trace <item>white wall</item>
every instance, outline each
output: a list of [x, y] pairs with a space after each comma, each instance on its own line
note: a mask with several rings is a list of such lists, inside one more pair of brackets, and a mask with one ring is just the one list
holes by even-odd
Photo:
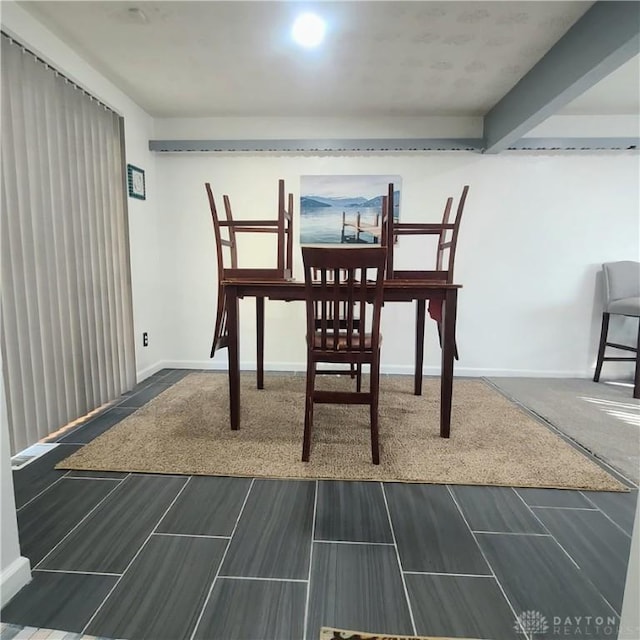
[[[158, 276], [162, 256], [159, 244], [159, 228], [155, 209], [158, 198], [158, 184], [155, 173], [155, 155], [148, 151], [148, 141], [152, 136], [153, 122], [150, 116], [69, 48], [66, 44], [45, 28], [28, 13], [13, 2], [3, 0], [0, 4], [0, 19], [4, 30], [105, 103], [125, 118], [125, 142], [127, 162], [144, 169], [147, 186], [147, 199], [142, 201], [129, 198], [129, 231], [130, 239], [136, 360], [138, 379], [142, 379], [156, 370], [163, 358], [164, 312], [162, 283]], [[142, 331], [149, 332], [150, 343], [148, 348], [142, 348]]]
[[[236, 217], [275, 217], [278, 178], [285, 178], [288, 189], [298, 197], [300, 174], [397, 174], [402, 176], [401, 217], [406, 220], [438, 221], [446, 197], [469, 183], [470, 191], [461, 228], [455, 278], [464, 285], [459, 298], [458, 339], [461, 357], [455, 372], [465, 375], [592, 376], [598, 339], [601, 308], [595, 275], [603, 261], [639, 259], [639, 158], [637, 152], [539, 153], [510, 152], [494, 156], [463, 152], [358, 155], [180, 154], [158, 154], [157, 169], [164, 196], [158, 206], [162, 243], [169, 257], [162, 270], [170, 329], [164, 354], [170, 365], [196, 367], [221, 366], [227, 361], [225, 351], [208, 361], [216, 298], [215, 246], [203, 182], [210, 181], [218, 194], [229, 193]], [[265, 360], [273, 368], [302, 368], [305, 359], [303, 305], [267, 302]], [[383, 365], [387, 371], [410, 372], [413, 355], [414, 312], [410, 305], [385, 305], [383, 320]], [[253, 301], [241, 302], [242, 331], [241, 360], [248, 368], [255, 362]], [[433, 263], [433, 254], [424, 257], [419, 238], [402, 237], [396, 253], [398, 267]], [[425, 371], [435, 373], [440, 365], [434, 324], [428, 321]], [[264, 265], [268, 255], [262, 236], [247, 247], [254, 267]], [[631, 322], [611, 324], [630, 341], [636, 336]], [[161, 126], [163, 137], [172, 137], [170, 125]], [[302, 277], [298, 245], [296, 277]], [[631, 365], [621, 364], [619, 371], [630, 375]], [[605, 373], [614, 371], [616, 364], [606, 364]]]
[[419, 138], [482, 138], [483, 117], [453, 116], [431, 116], [427, 117], [372, 117], [350, 118], [328, 117], [245, 117], [175, 118], [155, 119], [155, 139], [241, 139], [318, 139]]
[[[137, 371], [140, 380], [162, 365], [211, 366], [208, 354], [215, 308], [215, 251], [203, 185], [209, 179], [218, 191], [231, 194], [237, 215], [274, 215], [277, 178], [286, 177], [288, 187], [298, 196], [300, 174], [393, 173], [403, 177], [402, 217], [437, 221], [446, 195], [458, 194], [463, 184], [472, 185], [459, 246], [457, 279], [465, 285], [460, 297], [459, 340], [461, 356], [458, 374], [590, 375], [598, 336], [599, 300], [594, 300], [594, 276], [599, 264], [605, 260], [638, 259], [638, 156], [632, 152], [582, 154], [502, 154], [497, 156], [463, 153], [342, 155], [154, 154], [147, 151], [149, 138], [327, 137], [435, 137], [479, 135], [479, 118], [455, 118], [351, 120], [298, 118], [154, 120], [14, 2], [1, 2], [3, 28], [124, 116], [127, 161], [146, 170], [147, 201], [128, 199]], [[304, 361], [302, 305], [268, 303], [266, 361], [275, 368], [300, 367]], [[388, 305], [385, 309], [384, 365], [387, 371], [409, 371], [412, 359], [413, 313], [408, 305]], [[253, 315], [243, 303], [242, 359], [249, 367], [253, 361]], [[428, 324], [426, 371], [436, 371], [438, 359], [434, 325]], [[417, 264], [421, 252], [409, 238], [402, 238], [398, 259]], [[141, 332], [149, 332], [150, 346], [142, 348]], [[621, 331], [632, 339], [632, 326], [622, 326]], [[252, 253], [267, 255], [258, 243]], [[222, 352], [214, 366], [227, 357]], [[609, 363], [605, 372], [617, 367]]]

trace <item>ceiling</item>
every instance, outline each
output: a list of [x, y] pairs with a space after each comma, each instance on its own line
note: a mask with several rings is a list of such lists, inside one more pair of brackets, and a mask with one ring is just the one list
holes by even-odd
[[[33, 1], [19, 3], [154, 117], [264, 116], [421, 116], [444, 115], [477, 116], [485, 114], [513, 87], [594, 3], [590, 2], [498, 2], [344, 1], [340, 2], [194, 1], [177, 2]], [[598, 91], [596, 86], [566, 108], [566, 113], [639, 113], [638, 57], [602, 82], [608, 84]], [[307, 51], [294, 44], [288, 32], [298, 12], [311, 9], [324, 17], [328, 25], [326, 41], [317, 49]]]

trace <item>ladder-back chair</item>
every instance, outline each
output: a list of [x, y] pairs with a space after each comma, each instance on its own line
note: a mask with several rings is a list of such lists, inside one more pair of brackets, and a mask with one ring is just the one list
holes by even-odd
[[[383, 215], [381, 235], [381, 245], [387, 247], [386, 279], [411, 280], [416, 279], [435, 280], [453, 284], [455, 258], [461, 220], [470, 186], [464, 186], [459, 200], [454, 220], [450, 223], [450, 218], [453, 207], [453, 197], [447, 198], [441, 223], [396, 222], [393, 217], [394, 203], [394, 190], [392, 182], [388, 187], [388, 194], [384, 196], [382, 205]], [[423, 269], [399, 270], [394, 267], [394, 245], [397, 237], [403, 235], [425, 235], [438, 236], [436, 250], [436, 262], [435, 269]], [[414, 391], [415, 395], [421, 395], [424, 345], [425, 300], [418, 300], [416, 310], [416, 357]], [[429, 314], [437, 323], [440, 342], [442, 346], [442, 300], [429, 300]], [[455, 350], [455, 358], [458, 359], [457, 344]]]
[[[285, 182], [281, 178], [278, 185], [278, 213], [276, 219], [266, 220], [234, 220], [229, 197], [223, 196], [225, 215], [224, 220], [219, 216], [211, 183], [205, 183], [213, 224], [217, 255], [218, 293], [215, 326], [210, 357], [214, 357], [217, 350], [228, 347], [227, 312], [223, 284], [223, 280], [234, 279], [259, 280], [284, 280], [292, 277], [293, 252], [293, 193], [285, 194]], [[276, 266], [272, 268], [251, 268], [239, 266], [237, 242], [237, 235], [243, 233], [277, 233], [277, 245]], [[264, 312], [264, 298], [256, 298], [257, 344], [257, 370], [258, 388], [263, 388]]]
[[[302, 248], [304, 268], [307, 324], [307, 369], [304, 432], [302, 461], [309, 461], [314, 403], [368, 404], [370, 409], [372, 463], [379, 464], [378, 417], [380, 355], [380, 319], [383, 296], [384, 270], [386, 251], [384, 247], [307, 247]], [[362, 391], [360, 385], [355, 392], [315, 390], [318, 363], [355, 365], [360, 370], [363, 364], [370, 366], [370, 385], [368, 391]]]
[[[362, 369], [361, 365], [354, 363], [349, 363], [349, 369], [317, 369], [316, 375], [343, 375], [348, 372], [351, 379], [356, 378], [356, 390], [361, 391]], [[330, 322], [333, 323], [333, 315], [336, 311], [341, 331], [347, 329], [347, 322], [348, 314], [346, 309], [347, 301], [341, 301], [339, 304], [329, 303]], [[322, 321], [320, 302], [316, 301], [315, 305], [316, 319], [316, 330], [320, 330]], [[314, 282], [321, 282], [321, 273], [317, 268], [311, 268], [311, 276]], [[338, 274], [341, 281], [346, 281], [348, 273], [343, 268]], [[357, 331], [359, 320], [356, 309], [352, 320]], [[329, 282], [332, 282], [335, 274], [330, 271], [327, 276]]]

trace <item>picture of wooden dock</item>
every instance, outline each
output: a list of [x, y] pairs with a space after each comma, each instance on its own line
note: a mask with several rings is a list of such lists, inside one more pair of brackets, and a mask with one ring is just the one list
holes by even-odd
[[300, 244], [380, 244], [382, 233], [382, 203], [390, 183], [394, 183], [394, 218], [399, 219], [401, 177], [396, 175], [315, 175], [301, 176], [300, 195]]
[[[382, 227], [380, 221], [380, 214], [375, 214], [375, 220], [373, 224], [363, 221], [361, 212], [356, 212], [355, 220], [351, 221], [347, 221], [347, 215], [345, 210], [342, 214], [342, 222], [341, 243], [348, 243], [352, 242], [357, 243], [379, 244], [382, 231]], [[368, 234], [372, 239], [367, 238], [362, 240], [361, 233]]]

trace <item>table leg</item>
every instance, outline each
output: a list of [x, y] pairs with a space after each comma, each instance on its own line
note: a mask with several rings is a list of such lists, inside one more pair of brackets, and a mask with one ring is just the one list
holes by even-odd
[[225, 289], [227, 316], [228, 346], [228, 362], [230, 421], [232, 430], [238, 430], [240, 421], [240, 378], [239, 355], [239, 302], [237, 294], [237, 288], [226, 284]]
[[457, 289], [447, 289], [443, 306], [444, 322], [444, 332], [442, 350], [441, 375], [441, 400], [440, 433], [441, 437], [449, 438], [450, 432], [453, 377], [455, 346], [455, 335], [457, 304]]
[[256, 324], [257, 346], [257, 389], [264, 389], [264, 297], [256, 297]]
[[424, 352], [425, 311], [426, 307], [426, 300], [416, 300], [416, 333], [415, 356], [414, 392], [414, 395], [422, 395], [423, 356]]

